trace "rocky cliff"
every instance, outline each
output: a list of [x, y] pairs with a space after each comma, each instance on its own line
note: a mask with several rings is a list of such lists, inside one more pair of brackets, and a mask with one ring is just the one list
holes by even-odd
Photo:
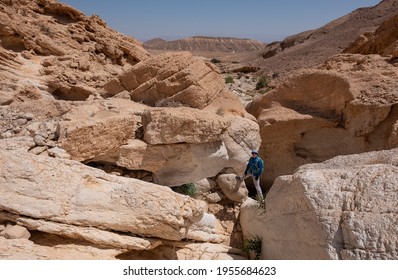
[[197, 36], [193, 37], [170, 41], [166, 41], [159, 38], [153, 39], [144, 43], [144, 47], [149, 50], [177, 51], [207, 52], [214, 52], [237, 53], [244, 53], [249, 52], [258, 51], [264, 48], [266, 44], [255, 40], [224, 37], [216, 37]]

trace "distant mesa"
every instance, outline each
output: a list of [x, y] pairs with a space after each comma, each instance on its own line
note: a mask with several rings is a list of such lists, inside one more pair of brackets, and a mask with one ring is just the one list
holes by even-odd
[[171, 41], [167, 41], [160, 38], [156, 38], [145, 42], [144, 47], [148, 50], [182, 51], [212, 52], [242, 53], [262, 50], [267, 45], [265, 43], [250, 39], [244, 39], [228, 37], [217, 37], [197, 36], [186, 38]]

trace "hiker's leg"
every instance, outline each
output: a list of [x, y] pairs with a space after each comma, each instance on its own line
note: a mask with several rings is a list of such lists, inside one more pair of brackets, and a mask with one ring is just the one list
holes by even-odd
[[257, 194], [261, 196], [262, 198], [263, 196], [260, 184], [260, 179], [259, 177], [257, 181], [254, 175], [252, 175], [253, 182], [257, 192]]
[[242, 176], [238, 176], [236, 177], [240, 180], [243, 180], [251, 176], [251, 174], [247, 173], [249, 174], [245, 175], [243, 174]]

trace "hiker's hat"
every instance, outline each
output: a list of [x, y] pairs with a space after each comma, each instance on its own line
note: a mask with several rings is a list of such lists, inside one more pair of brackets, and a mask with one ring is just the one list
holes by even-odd
[[254, 149], [250, 152], [253, 154], [258, 154], [258, 150]]

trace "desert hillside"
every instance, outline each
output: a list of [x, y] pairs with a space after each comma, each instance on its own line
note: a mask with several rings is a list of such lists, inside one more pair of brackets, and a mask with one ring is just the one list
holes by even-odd
[[331, 22], [318, 29], [306, 31], [286, 38], [281, 42], [274, 42], [269, 44], [262, 50], [256, 54], [250, 55], [242, 59], [245, 63], [250, 63], [259, 66], [269, 73], [281, 73], [304, 68], [309, 68], [321, 63], [328, 58], [341, 52], [359, 36], [367, 32], [373, 32], [378, 28], [381, 23], [398, 13], [398, 4], [396, 0], [384, 0], [374, 7], [361, 8]]
[[[99, 16], [87, 16], [74, 8], [54, 0], [0, 0], [0, 187], [0, 259], [29, 260], [41, 259], [176, 260], [321, 259], [325, 260], [398, 259], [398, 58], [396, 1], [384, 1], [372, 8], [360, 9], [317, 30], [286, 39], [284, 48], [272, 55], [252, 56], [242, 52], [244, 48], [257, 48], [256, 44], [245, 41], [246, 47], [232, 39], [195, 38], [203, 43], [190, 45], [211, 50], [217, 41], [223, 51], [234, 51], [242, 60], [231, 63], [200, 57], [187, 51], [147, 51], [142, 43], [111, 29]], [[265, 197], [257, 195], [251, 178], [240, 180], [253, 149], [257, 149], [266, 169], [259, 177]], [[242, 58], [249, 56], [251, 62], [246, 64]], [[273, 75], [257, 74], [267, 70]]]

